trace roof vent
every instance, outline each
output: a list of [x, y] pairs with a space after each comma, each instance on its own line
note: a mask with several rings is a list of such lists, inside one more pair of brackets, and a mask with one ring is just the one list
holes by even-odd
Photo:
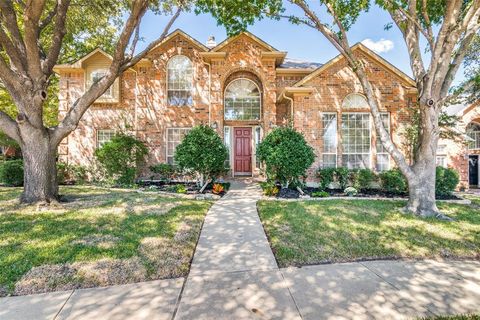
[[206, 44], [206, 46], [210, 49], [214, 48], [217, 44], [215, 40], [215, 37], [214, 36], [210, 36], [207, 41]]

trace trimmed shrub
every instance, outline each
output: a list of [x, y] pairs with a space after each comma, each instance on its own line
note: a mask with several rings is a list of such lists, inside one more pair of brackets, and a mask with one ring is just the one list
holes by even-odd
[[372, 182], [376, 181], [377, 177], [375, 173], [371, 170], [366, 168], [364, 169], [355, 169], [350, 171], [349, 180], [350, 178], [350, 185], [356, 189], [359, 190], [366, 190], [370, 189]]
[[160, 177], [160, 179], [169, 181], [170, 180], [174, 179], [174, 178], [176, 174], [176, 170], [174, 166], [168, 163], [161, 163], [149, 167], [149, 169]]
[[22, 160], [11, 160], [0, 163], [0, 183], [4, 184], [8, 186], [22, 186], [24, 181], [24, 169]]
[[71, 183], [80, 184], [84, 184], [87, 180], [87, 171], [86, 167], [79, 165], [70, 165], [66, 163], [62, 162], [57, 162], [57, 179], [59, 184]]
[[319, 185], [319, 189], [323, 190], [323, 191], [327, 189], [332, 182], [334, 182], [336, 169], [334, 168], [322, 168], [317, 171], [317, 176], [320, 180]]
[[335, 169], [335, 176], [338, 183], [339, 183], [342, 190], [346, 188], [348, 185], [350, 173], [350, 171], [348, 168], [344, 167], [339, 167]]
[[213, 180], [226, 173], [225, 162], [228, 156], [228, 151], [218, 134], [211, 127], [204, 125], [194, 127], [190, 130], [176, 149], [175, 158], [176, 163], [181, 170], [193, 173], [198, 176], [200, 184], [204, 184], [205, 181], [210, 179]]
[[392, 169], [380, 173], [380, 178], [382, 189], [387, 192], [395, 194], [402, 194], [406, 192], [408, 186], [407, 182], [405, 178], [399, 169]]
[[309, 146], [302, 134], [289, 127], [276, 128], [270, 132], [258, 146], [257, 153], [259, 160], [265, 163], [267, 179], [274, 181], [279, 181], [282, 185], [289, 186], [290, 184], [301, 185], [300, 178], [306, 175], [306, 170], [311, 166], [314, 161], [314, 155], [313, 148]]
[[328, 197], [331, 195], [328, 192], [324, 191], [314, 191], [316, 192], [312, 192], [311, 195], [313, 197], [318, 197], [323, 198]]
[[435, 192], [437, 196], [447, 196], [452, 194], [459, 182], [459, 176], [458, 172], [450, 168], [446, 168], [439, 166], [436, 169], [436, 183]]
[[119, 134], [114, 136], [111, 140], [95, 151], [95, 155], [99, 163], [105, 170], [108, 177], [112, 178], [115, 184], [119, 185], [128, 186], [133, 184], [139, 168], [148, 152], [148, 150], [144, 143], [132, 136], [125, 134]]

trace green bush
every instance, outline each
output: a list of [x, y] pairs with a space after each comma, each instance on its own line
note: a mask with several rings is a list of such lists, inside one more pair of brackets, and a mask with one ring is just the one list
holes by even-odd
[[312, 192], [311, 195], [313, 197], [318, 197], [323, 198], [328, 197], [331, 195], [328, 192], [324, 191], [314, 191], [316, 192]]
[[11, 160], [0, 163], [0, 183], [4, 184], [8, 186], [22, 186], [24, 181], [24, 169], [22, 160]]
[[225, 173], [225, 162], [228, 156], [228, 151], [218, 134], [209, 126], [202, 125], [192, 128], [177, 147], [175, 154], [175, 160], [180, 170], [195, 173], [199, 178], [200, 185], [209, 179], [214, 180]]
[[308, 145], [303, 135], [292, 128], [288, 127], [281, 127], [271, 131], [258, 146], [257, 151], [257, 155], [260, 161], [264, 162], [266, 167], [266, 175], [269, 180], [276, 180], [284, 185], [297, 184], [301, 183], [300, 178], [305, 176], [307, 169], [311, 166], [314, 161], [314, 155], [313, 148]]
[[439, 166], [436, 169], [436, 183], [435, 192], [437, 196], [442, 196], [451, 195], [455, 189], [459, 182], [459, 176], [458, 172], [450, 168], [446, 168]]
[[87, 180], [87, 171], [86, 167], [79, 165], [71, 165], [64, 162], [57, 162], [57, 179], [59, 184], [64, 184], [67, 182], [72, 182], [76, 184], [84, 184]]
[[99, 163], [105, 170], [108, 177], [113, 179], [114, 183], [118, 185], [133, 185], [139, 168], [148, 152], [148, 150], [144, 143], [138, 140], [134, 137], [126, 134], [119, 134], [114, 136], [111, 140], [95, 151], [95, 155]]
[[317, 171], [317, 177], [320, 179], [319, 184], [319, 188], [322, 190], [326, 190], [329, 186], [331, 183], [335, 181], [335, 175], [336, 169], [334, 168], [322, 168]]
[[350, 171], [348, 168], [344, 167], [340, 167], [335, 169], [335, 177], [338, 183], [339, 183], [342, 190], [346, 188], [348, 185], [350, 173]]
[[408, 186], [407, 182], [405, 178], [399, 169], [392, 169], [380, 173], [381, 186], [383, 190], [395, 194], [401, 194], [406, 192]]
[[364, 169], [355, 169], [351, 170], [349, 175], [350, 183], [351, 186], [358, 190], [365, 190], [369, 189], [372, 183], [372, 182], [376, 181], [377, 177], [375, 173], [371, 170], [366, 168]]
[[154, 173], [158, 175], [160, 179], [169, 181], [170, 180], [174, 179], [174, 178], [176, 174], [176, 170], [174, 166], [168, 163], [162, 163], [151, 166], [150, 165], [150, 170]]

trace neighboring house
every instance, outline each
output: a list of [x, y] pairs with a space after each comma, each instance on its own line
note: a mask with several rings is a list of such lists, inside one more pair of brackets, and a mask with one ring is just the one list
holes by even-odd
[[[387, 170], [395, 165], [377, 139], [368, 106], [359, 82], [347, 65], [343, 57], [339, 56], [323, 64], [287, 59], [285, 51], [279, 51], [250, 33], [245, 32], [217, 44], [211, 38], [205, 46], [180, 30], [175, 30], [135, 66], [125, 72], [114, 84], [85, 114], [78, 127], [59, 147], [60, 158], [71, 163], [89, 164], [97, 147], [109, 140], [117, 131], [129, 131], [146, 143], [150, 150], [148, 164], [164, 162], [173, 163], [175, 149], [190, 128], [199, 124], [208, 124], [222, 136], [230, 152], [229, 164], [232, 176], [259, 175], [262, 170], [255, 156], [255, 148], [264, 135], [277, 126], [292, 125], [304, 134], [308, 143], [315, 149], [316, 159], [308, 174], [308, 182], [315, 183], [315, 171], [320, 167], [345, 166], [352, 168], [370, 168], [377, 171]], [[417, 99], [414, 81], [392, 65], [361, 44], [356, 44], [352, 50], [364, 63], [378, 98], [383, 106], [382, 116], [395, 144], [403, 148], [404, 129], [411, 121], [409, 106]], [[111, 56], [98, 49], [73, 64], [59, 65], [54, 68], [60, 77], [60, 116], [66, 112], [85, 89], [102, 76], [111, 62]]]
[[480, 156], [480, 100], [470, 105], [461, 104], [449, 106], [446, 110], [447, 114], [458, 117], [459, 121], [454, 129], [458, 134], [458, 137], [454, 139], [440, 139], [437, 151], [437, 165], [454, 168], [460, 173], [460, 185], [464, 188], [473, 187], [480, 188], [480, 168], [479, 164]]

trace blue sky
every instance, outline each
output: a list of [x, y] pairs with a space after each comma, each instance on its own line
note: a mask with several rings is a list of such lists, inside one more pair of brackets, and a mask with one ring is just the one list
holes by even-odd
[[[287, 57], [323, 63], [336, 56], [338, 52], [319, 32], [305, 26], [293, 25], [285, 20], [277, 21], [268, 19], [264, 19], [250, 26], [248, 30], [279, 50], [289, 52]], [[349, 32], [349, 40], [352, 45], [358, 42], [368, 41], [370, 47], [383, 57], [405, 73], [411, 76], [408, 54], [401, 34], [395, 26], [389, 30], [384, 30], [384, 26], [392, 21], [387, 13], [376, 6], [372, 6], [368, 13], [363, 13]], [[210, 35], [215, 36], [217, 44], [227, 38], [224, 26], [217, 26], [215, 19], [208, 14], [195, 15], [194, 13], [183, 13], [177, 20], [171, 30], [181, 29], [204, 44]], [[144, 17], [141, 27], [141, 34], [144, 39], [143, 45], [155, 39], [160, 35], [167, 20], [165, 16], [157, 16], [149, 12]], [[299, 10], [289, 5], [286, 13], [300, 14]], [[464, 77], [461, 69], [457, 76], [458, 80]]]

